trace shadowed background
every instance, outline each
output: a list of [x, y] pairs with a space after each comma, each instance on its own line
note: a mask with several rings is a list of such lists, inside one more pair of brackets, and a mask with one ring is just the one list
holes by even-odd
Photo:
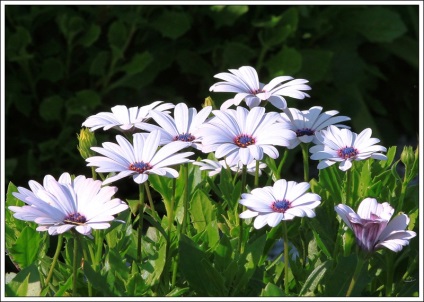
[[[18, 186], [26, 186], [30, 178], [41, 182], [46, 173], [58, 177], [63, 171], [90, 176], [91, 172], [77, 151], [77, 134], [86, 118], [99, 112], [109, 111], [114, 105], [143, 106], [157, 100], [175, 103], [184, 102], [199, 110], [206, 97], [211, 96], [218, 106], [232, 94], [209, 92], [209, 87], [217, 81], [213, 75], [248, 64], [256, 68], [261, 82], [267, 83], [275, 76], [286, 75], [309, 80], [311, 98], [300, 100], [287, 99], [289, 107], [296, 107], [302, 110], [318, 105], [351, 117], [350, 127], [357, 133], [369, 127], [384, 146], [417, 144], [419, 118], [418, 87], [418, 5], [307, 5], [291, 6], [283, 5], [219, 6], [205, 5], [147, 6], [113, 5], [6, 5], [5, 52], [6, 107], [5, 165], [6, 185], [11, 181]], [[296, 149], [290, 155], [284, 177], [296, 180], [302, 180], [302, 164], [300, 151]], [[132, 183], [121, 181], [120, 192], [138, 189]], [[103, 130], [96, 130], [98, 142], [105, 140]]]

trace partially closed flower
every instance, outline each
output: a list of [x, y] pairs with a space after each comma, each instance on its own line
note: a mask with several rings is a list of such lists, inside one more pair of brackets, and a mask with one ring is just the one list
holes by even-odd
[[43, 185], [42, 185], [32, 179], [29, 183], [31, 190], [18, 186], [18, 192], [14, 192], [13, 195], [28, 205], [20, 207], [16, 206], [10, 206], [9, 209], [14, 212], [14, 217], [18, 219], [29, 221], [33, 221], [39, 225], [37, 231], [48, 231], [50, 235], [55, 235], [63, 233], [73, 228], [80, 233], [91, 237], [91, 229], [105, 229], [110, 227], [110, 222], [115, 219], [114, 215], [119, 213], [127, 209], [128, 205], [119, 199], [111, 197], [118, 191], [116, 187], [102, 186], [101, 180], [94, 180], [81, 175], [74, 179], [67, 173], [63, 173], [57, 181], [52, 175], [45, 175]]
[[409, 240], [416, 236], [416, 232], [405, 230], [409, 222], [409, 217], [404, 214], [400, 214], [390, 221], [395, 210], [386, 202], [379, 204], [375, 198], [365, 198], [359, 206], [357, 213], [348, 206], [341, 204], [335, 206], [335, 210], [347, 225], [355, 234], [356, 241], [360, 248], [369, 253], [385, 247], [395, 252], [401, 251], [403, 247], [409, 244]]

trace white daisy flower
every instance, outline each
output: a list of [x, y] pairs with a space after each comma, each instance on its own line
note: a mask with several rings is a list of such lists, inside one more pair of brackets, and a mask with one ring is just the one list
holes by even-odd
[[[230, 168], [233, 172], [237, 173], [241, 173], [242, 169], [243, 169], [243, 165], [239, 161], [237, 165], [228, 166], [225, 160], [216, 161], [209, 159], [202, 159], [201, 161], [197, 161], [193, 162], [193, 165], [198, 165], [200, 170], [209, 171], [208, 175], [211, 177], [215, 175], [220, 173], [222, 169]], [[252, 161], [248, 166], [247, 164], [246, 170], [248, 174], [255, 175], [256, 171], [256, 161]], [[262, 170], [268, 166], [264, 163], [260, 161], [259, 166], [258, 176], [262, 175]]]
[[226, 109], [233, 105], [238, 106], [244, 98], [248, 107], [251, 108], [259, 106], [261, 102], [268, 101], [274, 106], [279, 109], [283, 109], [288, 106], [284, 97], [290, 97], [298, 99], [303, 99], [310, 96], [302, 90], [311, 90], [311, 87], [307, 85], [308, 81], [303, 79], [294, 79], [290, 76], [280, 76], [275, 78], [265, 85], [259, 81], [257, 72], [253, 67], [247, 66], [243, 66], [238, 69], [229, 69], [230, 73], [225, 72], [217, 74], [213, 77], [224, 80], [224, 82], [219, 82], [214, 84], [210, 87], [210, 91], [219, 92], [236, 92], [235, 97], [226, 101], [222, 104], [221, 109]]
[[102, 186], [101, 180], [94, 180], [81, 175], [72, 180], [69, 173], [63, 173], [57, 181], [52, 175], [46, 175], [42, 185], [33, 180], [29, 181], [30, 190], [26, 189], [22, 187], [18, 187], [18, 192], [11, 193], [17, 198], [28, 204], [22, 207], [14, 206], [9, 206], [9, 209], [14, 212], [14, 217], [21, 220], [32, 221], [38, 224], [37, 231], [47, 231], [51, 235], [61, 234], [74, 228], [78, 232], [91, 238], [91, 229], [105, 229], [111, 226], [109, 222], [115, 219], [114, 215], [127, 209], [128, 205], [119, 199], [111, 197], [117, 192], [117, 187]]
[[137, 125], [138, 128], [149, 131], [157, 130], [161, 131], [161, 144], [166, 144], [175, 141], [180, 141], [187, 142], [189, 147], [190, 146], [196, 149], [201, 149], [201, 139], [198, 133], [199, 128], [209, 116], [209, 115], [212, 110], [211, 106], [204, 107], [198, 113], [196, 108], [188, 108], [185, 103], [178, 103], [174, 109], [174, 117], [156, 110], [151, 110], [149, 114], [160, 127], [150, 124], [144, 123]]
[[118, 144], [107, 142], [102, 144], [103, 148], [99, 147], [93, 147], [90, 149], [104, 156], [95, 156], [87, 158], [88, 166], [97, 166], [96, 172], [106, 173], [113, 172], [119, 173], [106, 179], [102, 184], [107, 184], [128, 176], [132, 175], [135, 182], [139, 184], [144, 183], [148, 178], [148, 174], [155, 174], [171, 178], [176, 178], [180, 174], [174, 169], [168, 167], [192, 161], [187, 158], [194, 152], [187, 152], [177, 153], [188, 146], [185, 142], [177, 141], [165, 145], [158, 149], [161, 137], [161, 133], [156, 130], [148, 134], [140, 133], [133, 134], [133, 145], [127, 139], [120, 135], [115, 136]]
[[265, 113], [265, 107], [254, 107], [250, 111], [238, 105], [237, 109], [217, 110], [212, 111], [215, 116], [210, 120], [202, 125], [200, 132], [202, 136], [202, 151], [205, 153], [214, 152], [217, 159], [224, 157], [229, 166], [237, 165], [239, 160], [244, 165], [248, 165], [255, 160], [262, 160], [264, 153], [274, 159], [278, 157], [279, 153], [274, 145], [282, 146], [286, 146], [290, 145], [290, 140], [294, 139], [297, 135], [291, 130], [287, 129], [283, 123], [276, 122], [280, 115], [275, 112]]
[[346, 116], [334, 116], [340, 112], [335, 110], [327, 111], [322, 113], [322, 107], [318, 106], [314, 106], [308, 110], [301, 111], [295, 108], [286, 108], [281, 115], [282, 121], [288, 124], [289, 129], [293, 130], [297, 134], [297, 139], [293, 140], [288, 148], [293, 149], [301, 143], [308, 143], [313, 142], [316, 144], [320, 143], [315, 136], [316, 132], [325, 128], [330, 125], [334, 125], [340, 128], [350, 128], [350, 127], [338, 123], [350, 120], [350, 118]]
[[305, 193], [310, 187], [309, 183], [305, 182], [298, 183], [293, 181], [288, 181], [281, 179], [276, 181], [272, 187], [268, 186], [254, 189], [249, 193], [242, 194], [242, 199], [238, 202], [248, 208], [238, 216], [245, 219], [255, 217], [254, 226], [258, 230], [267, 224], [272, 227], [276, 226], [283, 220], [291, 220], [295, 217], [302, 217], [306, 216], [310, 218], [316, 217], [313, 209], [321, 203], [321, 197], [314, 193]]
[[329, 125], [327, 129], [324, 129], [316, 133], [316, 138], [321, 143], [310, 148], [309, 150], [312, 154], [310, 159], [317, 160], [321, 160], [318, 165], [318, 169], [322, 169], [330, 166], [338, 162], [340, 163], [339, 168], [343, 171], [348, 170], [352, 165], [352, 161], [364, 160], [370, 158], [381, 160], [387, 160], [387, 156], [379, 152], [386, 152], [386, 148], [379, 145], [374, 145], [380, 141], [378, 138], [371, 138], [372, 130], [368, 128], [364, 130], [359, 134], [354, 133], [347, 129], [340, 129], [333, 125]]
[[404, 214], [400, 214], [390, 221], [395, 210], [386, 202], [379, 204], [375, 198], [366, 198], [359, 205], [357, 213], [348, 206], [341, 204], [335, 206], [335, 210], [340, 216], [346, 224], [354, 233], [359, 247], [369, 253], [385, 247], [395, 252], [401, 251], [403, 247], [409, 244], [409, 240], [416, 236], [416, 232], [405, 230], [409, 223], [409, 217]]
[[139, 123], [147, 121], [150, 117], [149, 112], [153, 108], [158, 111], [165, 112], [170, 112], [166, 110], [174, 108], [174, 105], [170, 103], [164, 103], [161, 101], [156, 101], [148, 105], [140, 107], [132, 107], [128, 108], [124, 105], [118, 105], [111, 108], [111, 112], [101, 112], [87, 118], [82, 125], [90, 129], [91, 132], [103, 127], [105, 131], [113, 128], [123, 132], [133, 130]]

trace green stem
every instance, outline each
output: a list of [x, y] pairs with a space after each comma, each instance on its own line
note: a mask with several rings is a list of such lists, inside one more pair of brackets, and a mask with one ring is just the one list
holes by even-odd
[[91, 167], [92, 177], [93, 180], [96, 180], [97, 179], [97, 175], [95, 170], [96, 168], [95, 167]]
[[346, 205], [347, 205], [353, 208], [352, 199], [352, 194], [351, 190], [352, 184], [352, 173], [353, 165], [352, 163], [352, 167], [346, 171], [346, 179], [347, 177], [346, 184]]
[[155, 209], [153, 200], [151, 195], [150, 188], [147, 181], [143, 184], [145, 184], [145, 188], [147, 195], [150, 207], [153, 214], [157, 220], [158, 221], [160, 220], [159, 216]]
[[99, 264], [100, 264], [103, 251], [103, 234], [102, 230], [94, 230], [95, 232], [95, 239], [96, 249], [94, 261], [95, 269], [97, 269]]
[[363, 266], [366, 261], [367, 260], [363, 259], [360, 255], [358, 255], [357, 264], [352, 278], [348, 289], [346, 295], [346, 297], [349, 297], [351, 295], [356, 283], [356, 282], [358, 279]]
[[254, 188], [257, 188], [259, 184], [259, 160], [256, 160], [255, 174], [254, 183]]
[[386, 253], [386, 283], [385, 287], [386, 297], [391, 297], [392, 295], [393, 278], [394, 270], [394, 264], [393, 253]]
[[284, 274], [285, 272], [284, 281], [284, 286], [285, 294], [288, 295], [289, 293], [288, 278], [289, 280], [289, 248], [288, 233], [287, 228], [286, 221], [284, 221], [282, 222], [283, 226], [283, 234], [284, 254]]
[[304, 180], [305, 182], [309, 182], [309, 156], [308, 149], [309, 143], [301, 143], [302, 154], [303, 158], [304, 176]]
[[[168, 216], [169, 216], [168, 231], [167, 255], [168, 258], [169, 256], [169, 252], [171, 244], [171, 234], [174, 218], [175, 195], [176, 189], [176, 178], [173, 178], [172, 196], [171, 203]], [[176, 255], [175, 258], [172, 258], [172, 273], [171, 284], [171, 288], [172, 290], [175, 286], [176, 278], [178, 267], [178, 255]]]
[[139, 184], [139, 200], [140, 202], [138, 211], [139, 211], [138, 233], [137, 244], [137, 258], [140, 263], [141, 261], [141, 243], [143, 227], [144, 211], [144, 198], [145, 200], [144, 188], [145, 188], [143, 184]]
[[76, 296], [77, 282], [78, 264], [78, 241], [79, 243], [78, 236], [78, 235], [75, 231], [74, 233], [74, 240], [73, 259], [73, 279], [72, 296], [74, 297]]
[[283, 155], [282, 159], [281, 160], [277, 169], [277, 175], [275, 175], [275, 176], [277, 180], [281, 178], [281, 171], [284, 164], [288, 156], [288, 149], [285, 149]]
[[[86, 250], [86, 246], [80, 245], [84, 247], [82, 249], [83, 253], [84, 261], [85, 263], [89, 258]], [[90, 281], [87, 281], [88, 289], [88, 296], [91, 297], [92, 297], [92, 285]], [[80, 237], [78, 236], [79, 241], [80, 241]]]
[[188, 213], [188, 202], [189, 188], [188, 169], [188, 164], [184, 163], [182, 167], [183, 172], [184, 186], [185, 184], [183, 195], [183, 217], [181, 233], [184, 234], [186, 233]]
[[53, 274], [54, 268], [56, 264], [62, 248], [63, 240], [63, 234], [61, 234], [58, 236], [58, 240], [56, 249], [52, 262], [48, 275], [45, 281], [45, 287], [47, 287], [48, 286]]
[[[242, 253], [244, 248], [243, 241], [243, 231], [244, 227], [243, 219], [238, 218], [239, 220], [239, 235], [238, 250], [241, 255]], [[245, 192], [246, 180], [247, 170], [247, 166], [245, 165], [243, 165], [242, 174], [242, 189], [241, 193]], [[239, 209], [240, 211], [239, 213], [243, 212], [245, 209], [245, 208], [242, 204], [238, 203], [236, 207], [236, 209]], [[239, 217], [238, 215], [235, 216]]]

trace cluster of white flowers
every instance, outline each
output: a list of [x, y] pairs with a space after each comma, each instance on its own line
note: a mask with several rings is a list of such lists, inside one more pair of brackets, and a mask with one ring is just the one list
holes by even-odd
[[[150, 174], [173, 178], [180, 176], [171, 166], [192, 162], [203, 170], [210, 171], [209, 176], [219, 174], [224, 167], [236, 172], [240, 172], [244, 166], [249, 173], [260, 173], [267, 166], [262, 162], [265, 156], [275, 159], [279, 156], [278, 147], [292, 149], [301, 144], [315, 144], [309, 149], [312, 160], [319, 160], [318, 170], [339, 163], [340, 170], [347, 171], [354, 161], [372, 158], [384, 161], [386, 148], [377, 144], [379, 140], [371, 137], [372, 129], [366, 129], [358, 134], [352, 132], [349, 127], [339, 123], [351, 120], [345, 116], [336, 116], [339, 112], [334, 110], [322, 112], [323, 108], [318, 106], [302, 111], [295, 108], [287, 108], [286, 97], [301, 99], [310, 96], [303, 91], [311, 90], [307, 80], [283, 76], [276, 77], [267, 84], [259, 82], [257, 71], [249, 66], [243, 66], [238, 69], [230, 69], [230, 73], [220, 73], [214, 76], [222, 81], [210, 86], [210, 91], [236, 93], [234, 97], [224, 102], [219, 110], [207, 105], [199, 111], [182, 103], [175, 105], [158, 101], [146, 106], [128, 108], [123, 105], [114, 106], [110, 112], [103, 112], [89, 117], [81, 124], [93, 131], [114, 129], [132, 135], [132, 140], [116, 134], [116, 143], [106, 142], [100, 147], [94, 146], [90, 149], [101, 155], [87, 158], [88, 166], [96, 167], [96, 173], [112, 173], [103, 181], [103, 185], [131, 176], [137, 184], [146, 182]], [[22, 207], [10, 207], [17, 218], [34, 221], [40, 225], [39, 230], [48, 230], [50, 234], [62, 233], [74, 227], [81, 233], [89, 235], [91, 228], [105, 228], [115, 214], [128, 208], [121, 200], [109, 198], [116, 190], [110, 187], [100, 187], [100, 181], [88, 180], [81, 176], [73, 180], [65, 173], [57, 182], [50, 176], [46, 176], [44, 186], [30, 181], [31, 191], [21, 188], [15, 196], [29, 205]], [[319, 195], [306, 192], [311, 186], [306, 182], [299, 183], [280, 179], [271, 186], [253, 189], [250, 193], [243, 193], [239, 202], [247, 208], [240, 215], [241, 219], [255, 218], [253, 226], [260, 229], [267, 224], [273, 228], [283, 220], [290, 220], [296, 217], [315, 217], [314, 209], [322, 202]], [[340, 205], [335, 209], [356, 233], [360, 246], [369, 251], [384, 246], [398, 252], [414, 235], [409, 231], [404, 231], [408, 221], [404, 216], [399, 216], [390, 224], [386, 225], [391, 215], [386, 213], [392, 208], [387, 205], [376, 205], [376, 201], [367, 199], [360, 207], [358, 215], [346, 206]], [[187, 147], [206, 154], [212, 153], [217, 160], [206, 159], [196, 162], [189, 158], [194, 152], [180, 152]], [[281, 112], [266, 112], [265, 106], [269, 102]], [[363, 234], [368, 231], [374, 234], [373, 238]], [[247, 108], [240, 105], [244, 99]], [[261, 164], [256, 172], [256, 162]]]

